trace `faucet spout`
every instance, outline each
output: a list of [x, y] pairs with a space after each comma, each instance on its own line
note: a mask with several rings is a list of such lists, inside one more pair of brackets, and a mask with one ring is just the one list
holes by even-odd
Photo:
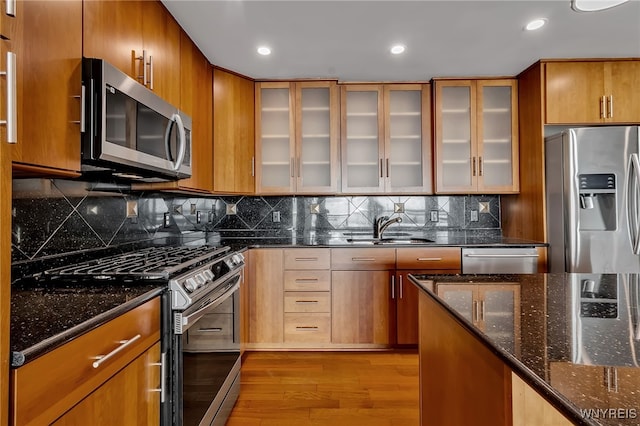
[[376, 218], [374, 224], [374, 231], [373, 236], [376, 240], [382, 238], [383, 233], [390, 225], [394, 223], [398, 223], [402, 222], [402, 218], [400, 216], [390, 219], [386, 216], [381, 216], [383, 217]]

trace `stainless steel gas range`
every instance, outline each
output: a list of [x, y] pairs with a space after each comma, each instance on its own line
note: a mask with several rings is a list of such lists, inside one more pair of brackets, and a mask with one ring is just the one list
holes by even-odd
[[163, 425], [224, 425], [238, 395], [240, 371], [239, 306], [239, 289], [243, 280], [244, 256], [225, 247], [197, 246], [154, 247], [103, 257], [67, 266], [47, 270], [43, 273], [48, 279], [66, 281], [96, 280], [117, 281], [130, 285], [155, 281], [169, 289], [164, 296], [162, 322], [162, 365], [161, 416]]

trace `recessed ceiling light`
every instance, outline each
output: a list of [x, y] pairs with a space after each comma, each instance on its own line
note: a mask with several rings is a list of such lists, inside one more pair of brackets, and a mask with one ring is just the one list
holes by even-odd
[[261, 46], [257, 48], [257, 52], [261, 55], [265, 56], [271, 54], [271, 50], [269, 47], [263, 46]]
[[399, 44], [395, 44], [397, 45], [392, 46], [390, 50], [391, 53], [396, 55], [399, 54], [403, 53], [405, 50], [406, 49], [404, 45]]
[[542, 27], [546, 24], [547, 20], [543, 18], [539, 18], [533, 20], [528, 23], [525, 27], [526, 30], [531, 31], [536, 30]]
[[572, 0], [572, 8], [576, 11], [585, 11], [583, 12], [598, 11], [608, 9], [624, 3], [629, 0]]

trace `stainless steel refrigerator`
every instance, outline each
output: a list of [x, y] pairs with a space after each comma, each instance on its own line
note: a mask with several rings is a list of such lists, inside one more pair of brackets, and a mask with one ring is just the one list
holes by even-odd
[[580, 272], [587, 273], [640, 272], [640, 179], [639, 138], [640, 126], [617, 126], [567, 129], [560, 133], [545, 139], [547, 234], [549, 245], [549, 264], [551, 272]]

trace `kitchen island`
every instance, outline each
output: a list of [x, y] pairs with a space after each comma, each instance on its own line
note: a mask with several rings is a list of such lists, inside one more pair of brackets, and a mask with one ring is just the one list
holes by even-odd
[[587, 425], [637, 425], [640, 420], [640, 371], [636, 350], [640, 349], [638, 337], [638, 283], [636, 275], [560, 274], [533, 274], [525, 275], [409, 275], [410, 280], [419, 288], [421, 419], [422, 425]]

